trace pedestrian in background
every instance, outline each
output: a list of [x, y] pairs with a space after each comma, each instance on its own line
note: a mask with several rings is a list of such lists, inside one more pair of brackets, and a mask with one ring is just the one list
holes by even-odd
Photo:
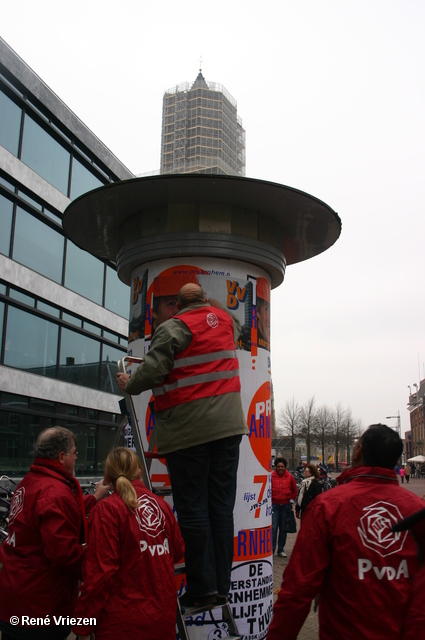
[[402, 483], [404, 483], [405, 471], [404, 467], [402, 465], [399, 471], [399, 475]]
[[296, 514], [297, 518], [301, 518], [303, 513], [308, 505], [310, 504], [313, 499], [322, 493], [322, 486], [319, 481], [320, 477], [320, 470], [313, 464], [307, 464], [304, 472], [305, 478], [301, 484], [296, 504]]
[[409, 483], [411, 474], [411, 468], [409, 464], [406, 464], [405, 467], [405, 475], [407, 484]]
[[279, 457], [275, 459], [275, 469], [272, 473], [271, 477], [272, 487], [272, 535], [273, 553], [275, 553], [277, 543], [277, 555], [281, 557], [288, 557], [284, 550], [287, 538], [286, 521], [290, 511], [292, 512], [294, 502], [297, 495], [297, 488], [294, 477], [287, 469], [287, 462], [285, 458]]

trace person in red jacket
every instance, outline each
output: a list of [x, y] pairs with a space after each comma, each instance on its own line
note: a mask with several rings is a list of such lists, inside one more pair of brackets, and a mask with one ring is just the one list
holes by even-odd
[[417, 640], [423, 636], [425, 625], [425, 567], [423, 563], [425, 556], [425, 509], [422, 509], [396, 524], [392, 530], [397, 532], [409, 530], [417, 543], [418, 550], [418, 554], [421, 560], [421, 567], [419, 571], [415, 576], [411, 591], [406, 615], [404, 620], [403, 631], [399, 640]]
[[129, 449], [120, 447], [113, 450], [108, 456], [105, 463], [105, 479], [115, 487], [113, 495], [98, 505], [90, 514], [88, 545], [83, 570], [83, 585], [73, 618], [86, 620], [86, 624], [78, 624], [72, 629], [82, 640], [89, 639], [89, 634], [94, 633], [97, 640], [116, 640], [120, 638], [148, 638], [152, 640], [175, 640], [176, 634], [177, 595], [174, 579], [174, 564], [183, 557], [184, 544], [172, 509], [166, 502], [149, 491], [141, 481], [141, 465], [135, 453]]
[[287, 533], [285, 529], [285, 525], [288, 512], [292, 510], [295, 499], [297, 495], [297, 487], [294, 478], [290, 472], [286, 470], [287, 464], [286, 459], [280, 457], [275, 459], [275, 469], [272, 473], [271, 477], [272, 487], [272, 534], [273, 554], [277, 543], [278, 551], [277, 555], [281, 557], [287, 557], [284, 549], [287, 537]]
[[0, 574], [0, 628], [2, 632], [2, 640], [17, 638], [21, 640], [61, 640], [69, 635], [71, 627], [68, 617], [72, 616], [78, 595], [78, 580], [80, 576], [86, 533], [86, 514], [99, 500], [107, 495], [109, 487], [102, 482], [97, 484], [95, 496], [83, 497], [80, 485], [73, 475], [77, 455], [74, 433], [60, 426], [45, 429], [39, 436], [35, 444], [35, 458], [27, 474], [17, 488], [11, 503], [8, 536], [0, 548], [0, 561], [3, 565]]
[[414, 578], [419, 567], [414, 540], [407, 532], [393, 532], [392, 527], [401, 519], [423, 507], [421, 499], [399, 485], [394, 468], [403, 450], [403, 444], [397, 433], [385, 425], [378, 424], [368, 428], [353, 447], [353, 466], [338, 477], [339, 486], [316, 497], [306, 510], [289, 563], [286, 568], [278, 598], [274, 606], [274, 616], [268, 631], [267, 640], [295, 640], [311, 608], [311, 601], [319, 594], [319, 640], [333, 640], [338, 637], [347, 640], [386, 640], [400, 638]]

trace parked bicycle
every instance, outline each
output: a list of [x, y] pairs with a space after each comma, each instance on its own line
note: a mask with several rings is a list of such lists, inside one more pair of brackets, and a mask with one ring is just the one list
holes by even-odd
[[8, 531], [10, 508], [14, 492], [14, 487], [16, 487], [16, 483], [12, 479], [5, 475], [0, 476], [0, 544], [8, 537]]

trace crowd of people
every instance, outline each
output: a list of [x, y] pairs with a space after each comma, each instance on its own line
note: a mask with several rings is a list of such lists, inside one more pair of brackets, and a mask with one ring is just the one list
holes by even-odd
[[[241, 404], [238, 363], [234, 346], [241, 329], [239, 321], [217, 305], [209, 303], [199, 285], [190, 282], [180, 289], [176, 314], [156, 326], [149, 353], [133, 375], [117, 374], [118, 384], [126, 393], [136, 394], [153, 387], [158, 452], [167, 458], [178, 522], [169, 504], [149, 491], [141, 481], [142, 465], [134, 452], [122, 446], [111, 450], [104, 464], [104, 479], [96, 485], [95, 495], [84, 496], [73, 471], [78, 454], [75, 435], [63, 427], [49, 427], [36, 438], [34, 463], [14, 493], [10, 511], [8, 536], [0, 548], [0, 628], [3, 640], [65, 640], [72, 629], [81, 640], [140, 637], [152, 640], [174, 640], [177, 608], [174, 566], [184, 555], [188, 590], [179, 598], [181, 606], [216, 606], [228, 603], [231, 580], [234, 530], [233, 516], [240, 440], [248, 431]], [[368, 428], [354, 445], [351, 467], [338, 476], [338, 486], [327, 492], [327, 469], [306, 464], [298, 487], [284, 457], [276, 458], [272, 478], [272, 552], [284, 558], [287, 535], [297, 531], [295, 516], [300, 520], [296, 542], [286, 567], [266, 640], [296, 640], [314, 599], [318, 595], [320, 639], [417, 640], [425, 627], [425, 573], [416, 543], [425, 552], [425, 512], [421, 498], [399, 486], [414, 474], [409, 464], [395, 470], [404, 445], [396, 432], [379, 423]]]
[[[112, 640], [118, 637], [148, 637], [154, 640], [174, 640], [177, 608], [174, 566], [184, 555], [185, 543], [171, 506], [148, 490], [141, 481], [142, 465], [134, 452], [121, 446], [112, 450], [104, 463], [105, 479], [96, 485], [95, 495], [84, 496], [73, 473], [77, 454], [75, 436], [63, 427], [52, 427], [42, 432], [36, 441], [34, 462], [15, 492], [11, 507], [8, 537], [0, 548], [0, 628], [3, 640], [65, 640], [72, 629], [81, 640], [88, 640], [93, 632], [97, 640]], [[381, 424], [369, 427], [354, 446], [352, 467], [340, 474], [337, 488], [323, 492], [318, 467], [308, 463], [298, 490], [285, 458], [277, 458], [272, 476], [273, 546], [283, 558], [288, 525], [288, 514], [295, 510], [301, 525], [285, 572], [266, 639], [270, 640], [295, 640], [318, 593], [320, 640], [330, 640], [337, 635], [347, 640], [368, 639], [418, 640], [425, 624], [424, 590], [425, 571], [420, 562], [425, 549], [425, 512], [422, 499], [400, 487], [395, 468], [403, 443], [393, 430]], [[25, 622], [31, 619], [41, 621], [41, 626], [31, 626]]]

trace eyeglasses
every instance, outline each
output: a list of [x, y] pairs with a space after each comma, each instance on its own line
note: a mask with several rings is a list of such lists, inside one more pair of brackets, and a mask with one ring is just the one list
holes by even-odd
[[73, 451], [65, 453], [65, 455], [73, 455], [76, 459], [78, 456], [78, 452], [76, 449]]

